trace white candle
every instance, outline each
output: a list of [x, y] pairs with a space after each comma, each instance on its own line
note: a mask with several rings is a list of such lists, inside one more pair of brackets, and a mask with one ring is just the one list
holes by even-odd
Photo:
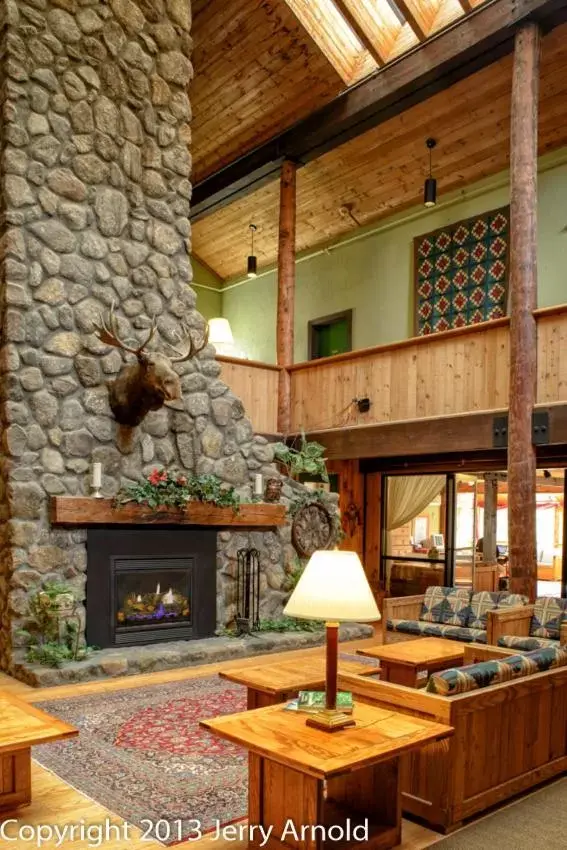
[[93, 489], [99, 489], [102, 484], [102, 463], [98, 462], [94, 462], [92, 469], [92, 485]]
[[256, 473], [254, 477], [254, 495], [259, 496], [263, 496], [263, 477], [261, 473]]

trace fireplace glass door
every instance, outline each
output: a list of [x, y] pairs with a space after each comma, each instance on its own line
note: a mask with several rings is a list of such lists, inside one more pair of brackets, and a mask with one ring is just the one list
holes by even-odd
[[188, 559], [169, 559], [146, 560], [134, 559], [116, 559], [114, 566], [115, 586], [114, 590], [115, 628], [117, 633], [125, 632], [131, 629], [153, 629], [160, 626], [169, 626], [180, 623], [191, 624], [192, 570]]

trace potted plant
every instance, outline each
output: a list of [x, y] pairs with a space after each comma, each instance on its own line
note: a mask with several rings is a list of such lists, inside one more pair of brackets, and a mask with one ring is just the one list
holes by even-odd
[[325, 447], [315, 441], [308, 441], [302, 432], [299, 447], [290, 446], [282, 442], [276, 443], [274, 447], [274, 457], [284, 468], [286, 473], [289, 477], [302, 482], [321, 482], [328, 483], [329, 479], [324, 456]]

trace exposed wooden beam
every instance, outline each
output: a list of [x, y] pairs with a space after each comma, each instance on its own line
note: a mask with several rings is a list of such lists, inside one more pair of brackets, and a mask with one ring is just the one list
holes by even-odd
[[353, 30], [362, 44], [369, 52], [379, 67], [383, 66], [387, 57], [383, 56], [374, 44], [372, 40], [367, 33], [349, 7], [348, 0], [334, 0], [335, 4], [349, 25]]
[[301, 164], [305, 164], [332, 149], [399, 114], [511, 52], [516, 26], [528, 19], [538, 20], [546, 30], [567, 20], [567, 0], [499, 0], [480, 7], [418, 48], [386, 66], [288, 130], [199, 183], [193, 189], [191, 219], [196, 220], [259, 188], [265, 183], [277, 178], [282, 161], [286, 156]]
[[536, 452], [532, 435], [532, 416], [537, 394], [537, 345], [535, 311], [537, 304], [537, 143], [539, 84], [540, 31], [537, 22], [528, 22], [517, 31], [515, 41], [511, 109], [510, 160], [511, 227], [510, 232], [510, 378], [508, 468], [509, 498], [508, 523], [510, 586], [513, 593], [527, 594], [533, 602], [537, 594], [536, 514]]
[[[365, 426], [359, 426], [308, 432], [308, 437], [326, 446], [326, 456], [330, 459], [400, 458], [425, 455], [445, 455], [449, 453], [462, 453], [481, 452], [499, 457], [499, 464], [496, 468], [501, 470], [506, 468], [506, 451], [493, 449], [493, 421], [495, 416], [503, 416], [508, 411], [502, 409], [475, 413]], [[567, 404], [539, 405], [536, 409], [549, 411], [549, 445], [538, 446], [538, 457], [548, 458], [550, 463], [555, 459], [567, 457]]]
[[420, 42], [425, 41], [429, 34], [429, 29], [426, 25], [423, 17], [420, 11], [420, 4], [414, 0], [396, 0], [396, 4], [402, 13]]
[[[276, 334], [277, 360], [279, 366], [288, 367], [294, 360], [294, 313], [296, 257], [295, 247], [296, 241], [296, 163], [286, 159], [282, 166], [280, 182], [280, 199], [278, 265], [277, 329]], [[290, 431], [291, 405], [291, 377], [287, 368], [282, 368], [279, 373], [278, 396], [278, 430], [286, 434]]]
[[470, 2], [470, 0], [458, 0], [465, 14], [467, 14], [473, 11], [473, 7]]

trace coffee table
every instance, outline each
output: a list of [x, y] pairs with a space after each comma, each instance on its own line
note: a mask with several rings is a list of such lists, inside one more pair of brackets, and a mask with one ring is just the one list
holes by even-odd
[[425, 686], [430, 673], [463, 665], [465, 643], [434, 637], [425, 637], [393, 644], [381, 645], [357, 650], [358, 654], [380, 660], [380, 680], [416, 688]]
[[0, 693], [0, 809], [10, 809], [29, 804], [31, 800], [31, 746], [74, 737], [79, 734], [77, 729], [8, 693]]
[[[295, 698], [300, 690], [323, 690], [325, 683], [325, 658], [314, 658], [301, 660], [286, 661], [243, 669], [236, 671], [224, 671], [219, 673], [220, 677], [235, 683], [243, 685], [247, 688], [247, 706], [249, 710], [280, 703]], [[371, 675], [379, 672], [380, 668], [367, 663], [343, 661], [339, 661], [339, 673], [346, 673], [362, 675]]]
[[365, 703], [355, 703], [353, 717], [357, 725], [332, 733], [306, 726], [306, 714], [287, 710], [279, 705], [201, 721], [201, 725], [212, 733], [249, 749], [249, 794], [248, 827], [243, 837], [248, 839], [248, 847], [269, 850], [321, 850], [332, 847], [348, 850], [357, 845], [368, 850], [385, 850], [401, 843], [400, 756], [451, 735], [452, 727]]

